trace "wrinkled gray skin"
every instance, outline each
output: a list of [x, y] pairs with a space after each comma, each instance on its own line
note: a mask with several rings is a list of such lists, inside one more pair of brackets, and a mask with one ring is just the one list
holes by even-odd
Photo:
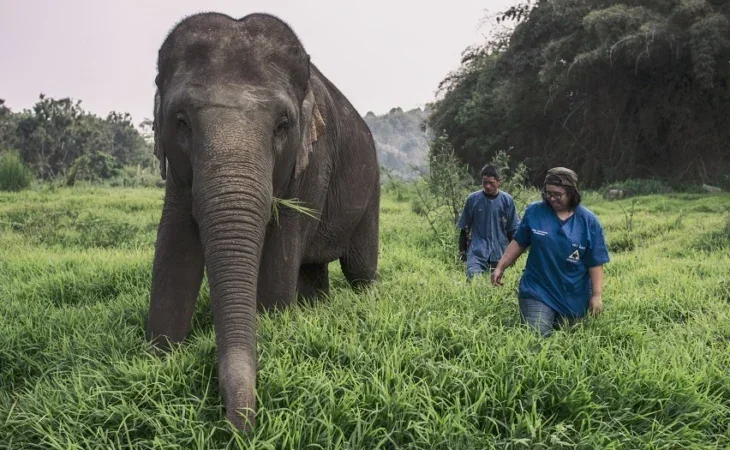
[[[257, 310], [285, 307], [296, 299], [297, 292], [311, 298], [329, 289], [328, 263], [339, 259], [345, 278], [355, 287], [375, 282], [378, 256], [379, 170], [374, 144], [368, 127], [342, 93], [316, 69], [293, 31], [279, 19], [265, 14], [253, 14], [237, 20], [221, 14], [205, 13], [186, 18], [172, 30], [159, 50], [154, 124], [156, 153], [160, 160], [166, 191], [154, 258], [147, 337], [163, 348], [186, 337], [205, 270], [208, 274], [217, 347], [219, 384], [229, 420], [238, 428], [250, 430], [254, 423], [257, 360], [255, 323]], [[320, 213], [319, 221], [287, 208], [281, 208], [277, 225], [272, 213], [272, 198], [297, 199]]]

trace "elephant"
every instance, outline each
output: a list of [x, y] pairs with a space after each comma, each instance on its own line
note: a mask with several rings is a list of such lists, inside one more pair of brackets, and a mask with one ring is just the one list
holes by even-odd
[[[329, 263], [338, 260], [347, 284], [356, 291], [378, 282], [380, 171], [373, 138], [365, 121], [339, 89], [318, 70], [290, 25], [274, 15], [255, 12], [239, 19], [221, 13], [205, 12], [185, 17], [172, 28], [158, 50], [153, 124], [155, 153], [166, 188], [154, 251], [146, 339], [164, 351], [186, 339], [204, 275], [208, 277], [216, 345], [219, 385], [228, 420], [241, 431], [255, 429], [257, 358], [256, 316], [259, 312], [281, 310], [301, 298], [316, 299], [329, 294]], [[291, 207], [274, 209], [277, 199], [295, 199], [316, 213], [309, 215]]]

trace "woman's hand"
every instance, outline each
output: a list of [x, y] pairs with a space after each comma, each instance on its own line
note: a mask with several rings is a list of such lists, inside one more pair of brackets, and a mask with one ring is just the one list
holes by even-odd
[[494, 286], [503, 286], [502, 279], [504, 272], [505, 271], [498, 266], [494, 270], [491, 275], [491, 281]]
[[491, 275], [492, 284], [496, 286], [502, 286], [502, 279], [505, 269], [513, 264], [517, 259], [524, 252], [525, 248], [521, 247], [514, 239], [508, 245], [503, 255]]
[[599, 294], [595, 294], [590, 298], [589, 305], [589, 312], [595, 316], [599, 315], [603, 310], [603, 305], [602, 296]]

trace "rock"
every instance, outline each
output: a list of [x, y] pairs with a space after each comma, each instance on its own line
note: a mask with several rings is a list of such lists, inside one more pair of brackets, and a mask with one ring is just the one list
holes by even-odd
[[622, 199], [628, 197], [628, 192], [624, 190], [620, 189], [610, 189], [610, 190], [606, 192], [605, 197], [606, 199], [611, 200]]
[[722, 192], [722, 189], [717, 187], [711, 186], [703, 183], [702, 188], [707, 192], [713, 193]]

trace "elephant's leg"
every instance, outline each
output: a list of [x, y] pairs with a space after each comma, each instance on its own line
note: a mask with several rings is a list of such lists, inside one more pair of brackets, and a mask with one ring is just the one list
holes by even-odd
[[378, 229], [379, 219], [379, 200], [375, 200], [353, 232], [345, 255], [340, 258], [340, 262], [343, 274], [351, 286], [357, 288], [365, 286], [377, 280], [378, 249], [379, 241]]
[[296, 300], [299, 271], [302, 251], [300, 247], [298, 229], [294, 226], [283, 223], [281, 227], [276, 227], [270, 230], [264, 243], [259, 270], [257, 293], [257, 306], [259, 311], [274, 309], [283, 309]]
[[303, 296], [307, 300], [314, 300], [317, 296], [327, 295], [329, 292], [329, 278], [328, 263], [322, 264], [305, 264], [300, 267], [299, 272], [297, 290], [299, 294]]
[[163, 348], [167, 347], [166, 339], [175, 342], [181, 342], [188, 333], [204, 271], [204, 258], [197, 225], [192, 216], [191, 207], [191, 196], [189, 190], [175, 186], [172, 176], [168, 175], [166, 193], [163, 210], [158, 230], [153, 266], [151, 294], [146, 335], [148, 339], [152, 340]]

